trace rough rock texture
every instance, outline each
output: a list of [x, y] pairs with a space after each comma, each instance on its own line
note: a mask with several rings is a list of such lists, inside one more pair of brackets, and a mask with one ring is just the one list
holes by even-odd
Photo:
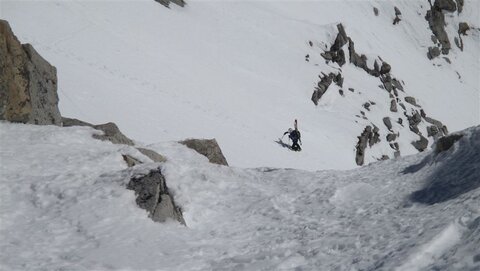
[[143, 148], [137, 148], [137, 150], [141, 152], [143, 154], [151, 159], [152, 161], [157, 162], [164, 162], [168, 160], [163, 156], [152, 150]]
[[367, 146], [367, 144], [371, 147], [380, 141], [379, 129], [375, 126], [372, 130], [372, 126], [367, 125], [363, 131], [359, 137], [358, 135], [358, 141], [356, 147], [356, 158], [355, 158], [357, 165], [363, 165], [364, 163], [365, 150]]
[[445, 30], [445, 16], [443, 11], [452, 12], [456, 10], [456, 3], [452, 0], [435, 0], [434, 4], [429, 11], [428, 10], [425, 19], [428, 21], [430, 29], [440, 43], [442, 48], [442, 54], [448, 54], [451, 48], [451, 44], [448, 35]]
[[136, 202], [139, 207], [148, 211], [150, 218], [154, 221], [159, 222], [163, 222], [169, 219], [175, 220], [185, 225], [185, 222], [180, 208], [175, 205], [173, 198], [166, 185], [165, 179], [159, 168], [151, 171], [146, 175], [133, 177], [127, 185], [127, 189], [134, 190], [137, 197]]
[[463, 136], [463, 134], [451, 134], [453, 135], [446, 136], [439, 138], [437, 142], [436, 141], [435, 153], [439, 153], [447, 150], [451, 148], [456, 141], [460, 140]]
[[122, 144], [129, 145], [133, 146], [134, 144], [132, 140], [127, 137], [120, 131], [118, 127], [115, 123], [109, 122], [109, 123], [97, 125], [94, 125], [93, 128], [99, 130], [103, 131], [105, 133], [102, 135], [93, 135], [94, 138], [102, 140], [107, 140], [113, 143], [114, 144]]
[[428, 140], [424, 137], [421, 135], [420, 134], [420, 139], [416, 141], [412, 142], [412, 145], [420, 152], [424, 151], [428, 146]]
[[466, 31], [470, 30], [470, 29], [469, 25], [465, 22], [460, 22], [459, 25], [458, 33], [461, 35], [467, 35], [466, 32]]
[[434, 58], [439, 56], [440, 54], [440, 50], [439, 48], [435, 46], [436, 47], [429, 47], [428, 49], [427, 56], [430, 60]]
[[221, 150], [220, 147], [215, 139], [189, 139], [179, 142], [179, 143], [184, 145], [207, 157], [210, 162], [216, 164], [228, 166], [228, 163]]
[[[320, 77], [320, 81], [318, 82], [311, 99], [314, 104], [318, 106], [318, 102], [327, 90], [328, 88], [336, 77], [335, 74], [331, 73], [327, 74], [329, 75], [322, 74]], [[342, 81], [343, 83], [343, 78]]]
[[418, 103], [417, 105], [416, 100], [415, 98], [410, 96], [407, 96], [404, 98], [405, 102], [406, 102], [413, 105], [418, 107]]
[[392, 131], [392, 125], [391, 121], [389, 117], [384, 117], [383, 119], [383, 123], [384, 123], [388, 130]]
[[38, 54], [30, 44], [26, 44], [22, 45], [12, 31], [7, 21], [0, 20], [0, 120], [4, 120], [15, 122], [44, 125], [61, 125], [61, 118], [58, 106], [57, 83], [56, 68], [50, 64]]
[[111, 122], [105, 124], [95, 125], [76, 119], [62, 117], [62, 122], [64, 127], [75, 126], [88, 126], [98, 130], [104, 131], [104, 135], [93, 135], [94, 138], [104, 141], [107, 140], [115, 144], [123, 144], [133, 146], [134, 144], [132, 140], [127, 137], [121, 132], [116, 124]]
[[169, 7], [170, 3], [173, 3], [181, 7], [184, 7], [186, 3], [184, 2], [186, 1], [180, 0], [153, 0], [161, 4], [166, 7]]
[[142, 164], [142, 162], [135, 158], [127, 154], [126, 154], [122, 155], [122, 156], [128, 167], [132, 167], [139, 164]]
[[458, 13], [461, 13], [463, 11], [464, 1], [465, 0], [455, 0], [457, 4], [457, 9]]
[[396, 103], [395, 99], [393, 99], [391, 100], [390, 111], [392, 112], [396, 112], [398, 111], [397, 107], [397, 103]]

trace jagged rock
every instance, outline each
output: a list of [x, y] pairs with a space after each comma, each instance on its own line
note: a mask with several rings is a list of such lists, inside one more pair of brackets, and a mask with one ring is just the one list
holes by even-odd
[[442, 137], [437, 140], [435, 149], [435, 153], [439, 153], [450, 149], [452, 145], [463, 137], [463, 134], [453, 134], [451, 135]]
[[340, 66], [343, 66], [346, 62], [345, 58], [345, 54], [343, 50], [344, 49], [341, 49], [337, 52], [338, 53], [334, 55], [333, 60], [335, 62]]
[[411, 131], [418, 134], [419, 132], [417, 126], [421, 121], [421, 115], [417, 112], [416, 111], [413, 115], [409, 116], [407, 114], [407, 118], [409, 122], [409, 126]]
[[342, 89], [339, 89], [339, 94], [342, 96], [344, 96], [344, 93]]
[[389, 160], [390, 159], [388, 155], [383, 155], [377, 160], [382, 161]]
[[395, 6], [394, 9], [396, 17], [397, 16], [401, 15], [401, 12], [398, 7]]
[[383, 120], [383, 122], [388, 129], [388, 130], [392, 131], [392, 125], [391, 121], [389, 117], [384, 117]]
[[346, 33], [342, 24], [337, 24], [338, 33], [333, 45], [331, 46], [330, 51], [337, 51], [347, 43], [348, 39]]
[[401, 106], [399, 107], [403, 107], [402, 108], [405, 112], [406, 108], [404, 104], [400, 102], [401, 103], [397, 103]]
[[142, 162], [135, 158], [127, 154], [126, 154], [122, 155], [122, 156], [124, 160], [127, 164], [128, 167], [132, 167], [139, 164], [142, 164]]
[[137, 148], [137, 150], [141, 152], [143, 154], [151, 159], [152, 161], [157, 162], [163, 162], [167, 161], [167, 159], [161, 155], [154, 151], [149, 149], [141, 148]]
[[313, 104], [318, 105], [318, 102], [323, 95], [325, 93], [335, 77], [336, 76], [332, 73], [328, 74], [330, 75], [326, 75], [320, 76], [321, 80], [317, 83], [317, 88], [316, 86], [314, 93], [312, 94], [312, 98], [311, 100], [315, 103]]
[[360, 136], [358, 136], [358, 141], [356, 147], [356, 164], [360, 166], [364, 164], [364, 161], [365, 149], [369, 140], [369, 139], [372, 135], [372, 130], [371, 126], [366, 126]]
[[441, 9], [437, 8], [434, 6], [428, 11], [425, 17], [429, 24], [429, 26], [432, 31], [432, 32], [436, 37], [440, 43], [442, 47], [442, 53], [444, 54], [448, 54], [449, 50], [451, 49], [451, 45], [447, 34], [445, 30], [445, 18], [443, 13]]
[[4, 120], [15, 122], [44, 125], [61, 125], [61, 116], [58, 107], [57, 80], [56, 69], [40, 56], [30, 44], [26, 44], [22, 45], [12, 31], [7, 21], [0, 19], [0, 120]]
[[340, 87], [343, 87], [343, 83], [344, 79], [341, 74], [342, 73], [338, 73], [333, 79], [333, 80], [336, 84], [337, 85]]
[[424, 137], [421, 135], [420, 134], [420, 139], [416, 141], [412, 142], [412, 144], [419, 152], [423, 152], [428, 146], [428, 140]]
[[374, 127], [371, 136], [369, 138], [369, 146], [371, 147], [375, 144], [380, 142], [381, 141], [380, 139], [379, 128], [375, 126]]
[[395, 112], [399, 111], [397, 109], [397, 104], [395, 100], [393, 99], [391, 101], [390, 110], [391, 112]]
[[401, 20], [399, 16], [395, 16], [394, 20], [393, 21], [393, 25], [394, 25], [398, 24]]
[[427, 127], [427, 133], [428, 137], [432, 137], [436, 138], [437, 137], [439, 133], [439, 129], [436, 126], [432, 125]]
[[384, 62], [383, 61], [380, 69], [380, 74], [385, 74], [390, 72], [391, 71], [391, 67], [388, 63]]
[[428, 50], [427, 57], [430, 59], [432, 59], [439, 56], [440, 54], [440, 50], [439, 48], [435, 46], [436, 47], [429, 47]]
[[378, 16], [379, 15], [379, 11], [378, 8], [374, 7], [373, 10], [375, 16]]
[[455, 37], [454, 40], [456, 46], [462, 51], [463, 51], [463, 40], [461, 38]]
[[461, 13], [463, 9], [464, 4], [464, 0], [455, 0], [457, 4], [457, 9], [458, 13]]
[[97, 125], [94, 125], [93, 128], [99, 130], [103, 131], [105, 133], [102, 135], [93, 135], [94, 138], [99, 139], [103, 141], [109, 141], [113, 143], [114, 144], [122, 144], [129, 145], [133, 146], [134, 144], [132, 140], [127, 137], [121, 132], [116, 124], [112, 122], [109, 122], [109, 123]]
[[370, 111], [369, 106], [370, 108], [370, 103], [367, 102], [362, 105], [367, 111]]
[[456, 3], [452, 0], [435, 0], [434, 5], [433, 7], [438, 9], [440, 10], [444, 10], [449, 12], [453, 12], [456, 11]]
[[397, 134], [391, 133], [389, 133], [386, 137], [387, 141], [389, 142], [393, 141], [397, 138]]
[[154, 221], [159, 222], [163, 222], [169, 219], [175, 220], [185, 225], [185, 222], [180, 208], [175, 205], [173, 198], [166, 185], [165, 179], [160, 169], [151, 170], [147, 175], [145, 175], [132, 177], [127, 185], [127, 189], [134, 190], [137, 197], [136, 202], [139, 207], [148, 211], [150, 218]]
[[390, 143], [390, 147], [395, 150], [398, 151], [399, 149], [399, 145], [396, 141], [395, 143]]
[[173, 3], [181, 7], [184, 7], [185, 3], [183, 0], [154, 0], [154, 1], [159, 3], [166, 7], [169, 7], [169, 4], [172, 3]]
[[466, 32], [466, 31], [470, 30], [470, 29], [469, 25], [465, 22], [460, 22], [459, 25], [458, 34], [463, 35], [467, 35]]
[[410, 96], [407, 96], [403, 99], [408, 103], [418, 107], [418, 103], [417, 105], [416, 100], [415, 98]]
[[215, 139], [189, 139], [179, 142], [179, 143], [184, 145], [191, 149], [192, 149], [208, 158], [211, 163], [228, 166], [228, 163], [221, 150], [220, 147]]
[[121, 132], [116, 124], [111, 122], [105, 124], [95, 125], [76, 119], [68, 118], [64, 117], [61, 119], [64, 127], [75, 126], [88, 126], [98, 130], [104, 131], [104, 135], [93, 135], [94, 138], [104, 141], [107, 140], [115, 144], [123, 144], [133, 146], [134, 144], [132, 140], [127, 137]]

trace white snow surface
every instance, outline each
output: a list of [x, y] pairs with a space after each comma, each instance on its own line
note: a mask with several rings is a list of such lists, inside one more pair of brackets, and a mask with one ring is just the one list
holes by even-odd
[[[383, 155], [393, 156], [393, 151], [385, 142], [386, 130], [382, 123], [383, 116], [406, 120], [403, 114], [388, 112], [388, 93], [378, 88], [379, 80], [350, 65], [343, 66], [345, 98], [338, 95], [338, 87], [332, 85], [316, 107], [310, 100], [320, 72], [336, 71], [337, 64], [328, 64], [319, 56], [320, 48], [331, 45], [337, 33], [336, 24], [342, 23], [348, 35], [354, 40], [357, 52], [367, 55], [370, 62], [379, 56], [390, 64], [394, 75], [405, 83], [406, 95], [414, 96], [430, 117], [441, 120], [451, 132], [480, 124], [479, 95], [480, 41], [478, 28], [463, 38], [464, 52], [460, 51], [453, 42], [458, 22], [465, 21], [475, 28], [479, 27], [480, 1], [466, 1], [463, 13], [445, 15], [452, 46], [449, 65], [443, 57], [431, 61], [426, 58], [427, 47], [432, 45], [431, 32], [424, 17], [428, 7], [428, 1], [188, 1], [185, 9], [172, 4], [170, 10], [151, 0], [125, 1], [17, 1], [1, 0], [0, 17], [9, 21], [14, 32], [23, 43], [31, 43], [43, 57], [58, 68], [60, 107], [63, 116], [74, 117], [93, 123], [115, 122], [126, 135], [146, 144], [190, 138], [216, 138], [230, 164], [239, 167], [276, 167], [312, 170], [325, 169], [347, 169], [356, 167], [354, 158], [357, 139], [365, 126], [374, 123], [381, 128], [382, 144], [367, 150], [366, 162], [375, 161]], [[295, 118], [299, 120], [304, 150], [300, 153], [292, 153], [275, 142], [292, 125]], [[410, 134], [407, 126], [402, 127], [392, 120], [396, 132], [401, 134], [399, 144], [403, 155], [417, 153], [410, 143], [419, 138]], [[367, 120], [357, 117], [368, 100], [377, 102], [366, 114]], [[395, 5], [402, 11], [402, 21], [397, 25], [392, 25]], [[373, 6], [379, 8], [380, 16], [373, 16]], [[349, 87], [355, 87], [355, 94], [348, 91]], [[311, 61], [304, 61], [308, 53]], [[425, 135], [425, 127], [420, 127]]]
[[[437, 154], [431, 151], [398, 159], [374, 163], [358, 169], [343, 171], [329, 170], [313, 172], [292, 169], [264, 168], [246, 169], [209, 164], [205, 157], [175, 142], [165, 142], [147, 146], [167, 156], [168, 162], [154, 163], [130, 146], [118, 145], [93, 139], [91, 135], [99, 132], [87, 127], [73, 127], [37, 126], [0, 122], [0, 270], [7, 270], [480, 270], [480, 254], [480, 126], [463, 131], [464, 136], [447, 151]], [[164, 224], [152, 222], [145, 211], [136, 206], [134, 192], [126, 189], [126, 184], [132, 176], [158, 167], [162, 170], [170, 190], [183, 210], [187, 228], [173, 221]], [[120, 154], [129, 154], [146, 163], [128, 169]], [[429, 188], [430, 204], [421, 203], [426, 198], [412, 196], [414, 192]]]

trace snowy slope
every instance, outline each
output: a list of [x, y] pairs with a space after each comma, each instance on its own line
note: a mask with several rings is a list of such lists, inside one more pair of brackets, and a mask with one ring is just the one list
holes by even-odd
[[[127, 170], [120, 154], [128, 153], [144, 161], [148, 160], [131, 147], [102, 142], [89, 137], [95, 131], [86, 127], [66, 128], [0, 123], [0, 221], [0, 270], [11, 270], [375, 270], [478, 270], [480, 263], [478, 244], [480, 240], [480, 126], [464, 131], [465, 136], [448, 151], [436, 155], [432, 152], [377, 163], [350, 171], [307, 171], [269, 168], [247, 169], [225, 167], [208, 163], [206, 158], [176, 143], [162, 143], [149, 146], [169, 157], [165, 164], [149, 163]], [[136, 206], [133, 192], [124, 188], [131, 175], [159, 166], [162, 170], [177, 202], [182, 206], [188, 228], [174, 222], [163, 224], [155, 223], [148, 218], [146, 212]], [[412, 197], [412, 193], [426, 188], [437, 192], [433, 205], [420, 203], [421, 198]], [[446, 186], [455, 186], [456, 190], [441, 189]]]
[[[449, 56], [452, 65], [441, 58], [431, 61], [426, 58], [427, 47], [431, 45], [431, 32], [424, 17], [429, 4], [425, 1], [189, 1], [185, 8], [174, 6], [169, 10], [151, 0], [133, 1], [7, 1], [1, 0], [0, 17], [9, 21], [14, 31], [22, 42], [29, 42], [58, 69], [61, 114], [94, 123], [113, 121], [129, 136], [147, 144], [193, 137], [217, 138], [230, 164], [243, 167], [275, 166], [313, 170], [354, 168], [357, 137], [372, 121], [378, 126], [388, 109], [386, 92], [378, 89], [378, 82], [356, 67], [345, 67], [345, 98], [340, 97], [336, 88], [331, 88], [316, 107], [310, 99], [320, 73], [332, 70], [307, 42], [330, 45], [336, 36], [336, 23], [342, 23], [354, 41], [357, 51], [373, 58], [379, 56], [392, 66], [392, 73], [404, 82], [409, 95], [413, 95], [429, 116], [442, 121], [452, 132], [480, 123], [479, 102], [479, 35], [477, 30], [464, 38], [465, 48], [463, 52], [454, 46]], [[292, 124], [294, 118], [298, 119], [304, 145], [302, 153], [291, 153], [275, 142]], [[450, 33], [460, 20], [479, 27], [479, 1], [466, 1], [462, 14], [447, 16]], [[382, 125], [382, 145], [368, 151], [366, 161], [374, 161], [383, 154], [393, 157], [393, 151], [385, 142], [386, 130]], [[401, 137], [399, 142], [403, 155], [417, 152], [409, 142], [418, 139], [398, 127]], [[367, 115], [368, 120], [358, 118], [362, 104], [369, 100], [378, 102]], [[392, 25], [395, 5], [402, 11], [402, 21], [397, 25]], [[374, 16], [372, 7], [378, 7], [379, 17]], [[346, 90], [353, 86], [357, 92], [351, 94]], [[304, 60], [308, 53], [312, 57], [310, 63]]]

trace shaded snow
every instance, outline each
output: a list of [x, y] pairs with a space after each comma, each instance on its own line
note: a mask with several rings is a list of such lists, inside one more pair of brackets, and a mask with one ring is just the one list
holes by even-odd
[[[161, 143], [148, 146], [167, 156], [168, 162], [161, 164], [150, 163], [128, 170], [121, 157], [122, 152], [144, 159], [134, 148], [94, 140], [89, 136], [95, 131], [86, 127], [64, 128], [0, 123], [1, 142], [0, 199], [1, 270], [52, 270], [59, 269], [92, 270], [142, 269], [147, 270], [277, 270], [281, 269], [322, 270], [391, 270], [396, 268], [400, 270], [433, 270], [437, 267], [446, 270], [478, 270], [480, 261], [474, 261], [480, 236], [480, 189], [473, 188], [446, 201], [431, 205], [418, 204], [409, 200], [410, 195], [428, 185], [429, 178], [439, 171], [453, 167], [478, 175], [479, 153], [465, 150], [480, 148], [480, 126], [467, 130], [464, 137], [442, 156], [435, 156], [432, 152], [374, 164], [351, 171], [308, 171], [269, 168], [243, 169], [209, 164], [206, 158], [177, 143]], [[177, 201], [183, 209], [188, 228], [175, 223], [160, 224], [152, 222], [145, 211], [136, 206], [133, 192], [125, 189], [125, 185], [131, 175], [160, 166]], [[449, 163], [456, 153], [468, 153], [471, 163], [461, 165]], [[427, 160], [419, 170], [407, 173], [404, 169]]]

